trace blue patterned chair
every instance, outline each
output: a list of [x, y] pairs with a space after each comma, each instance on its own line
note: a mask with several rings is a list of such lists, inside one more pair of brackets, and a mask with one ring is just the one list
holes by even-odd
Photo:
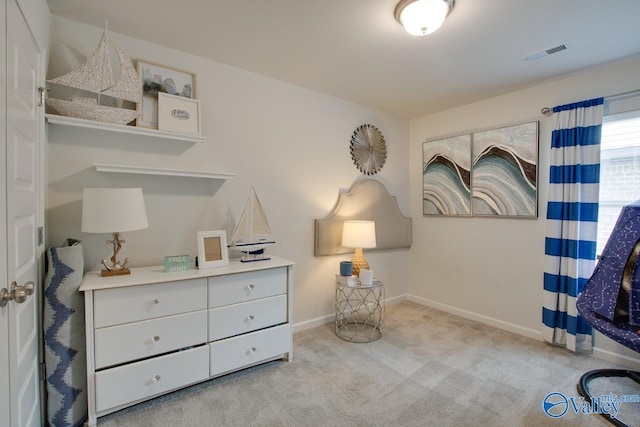
[[[640, 249], [640, 200], [623, 208], [595, 269], [577, 300], [577, 309], [586, 322], [606, 336], [635, 351], [640, 353], [640, 269], [638, 265]], [[582, 376], [578, 385], [578, 392], [590, 402], [593, 396], [589, 393], [589, 381], [599, 377], [627, 377], [640, 384], [640, 372], [614, 369], [602, 369], [588, 372]], [[603, 414], [612, 424], [619, 426], [627, 426], [619, 420]]]

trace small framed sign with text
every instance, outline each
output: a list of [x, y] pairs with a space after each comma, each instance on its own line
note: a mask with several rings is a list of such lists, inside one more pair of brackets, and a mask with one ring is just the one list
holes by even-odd
[[186, 271], [190, 270], [190, 255], [178, 255], [176, 256], [166, 256], [164, 259], [164, 272], [173, 272]]
[[158, 93], [158, 129], [168, 131], [201, 135], [200, 103], [199, 100], [172, 95], [165, 93]]

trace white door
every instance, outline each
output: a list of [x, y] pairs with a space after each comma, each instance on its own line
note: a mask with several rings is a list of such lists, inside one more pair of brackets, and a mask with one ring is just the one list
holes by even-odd
[[[7, 374], [9, 367], [8, 332], [8, 309], [0, 307], [0, 414], [9, 414], [10, 405], [9, 378]], [[5, 30], [0, 30], [0, 133], [0, 168], [4, 168], [6, 164], [6, 113], [6, 37]], [[6, 240], [6, 173], [0, 173], [0, 288], [5, 288], [7, 284], [6, 279]], [[0, 24], [4, 26], [6, 22], [6, 0], [0, 0]], [[10, 418], [0, 416], [0, 426], [4, 427], [8, 425]]]
[[[4, 378], [0, 386], [0, 393], [6, 393], [6, 382], [8, 377], [9, 422], [3, 414], [0, 424], [12, 427], [41, 426], [39, 391], [38, 350], [39, 344], [39, 286], [35, 285], [35, 292], [20, 295], [28, 283], [38, 284], [38, 226], [40, 222], [40, 156], [42, 140], [43, 107], [39, 106], [38, 86], [40, 82], [41, 56], [36, 42], [19, 7], [15, 0], [6, 0], [7, 45], [6, 58], [6, 150], [5, 155], [6, 175], [3, 179], [5, 185], [6, 221], [6, 247], [2, 250], [6, 256], [6, 282], [2, 285], [12, 298], [1, 309], [0, 320], [3, 324], [0, 330], [0, 347], [8, 349], [8, 355], [0, 353], [0, 376]], [[7, 396], [0, 396], [3, 401]]]

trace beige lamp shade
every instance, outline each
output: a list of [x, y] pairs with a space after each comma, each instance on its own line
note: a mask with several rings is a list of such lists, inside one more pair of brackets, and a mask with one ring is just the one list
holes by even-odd
[[89, 233], [107, 233], [122, 232], [143, 229], [148, 227], [146, 212], [143, 195], [141, 188], [84, 188], [83, 193], [83, 202], [81, 231]]
[[376, 248], [375, 221], [370, 221], [351, 220], [345, 221], [343, 225], [342, 246], [346, 247], [355, 248], [354, 255], [352, 259], [353, 269], [353, 275], [358, 276], [361, 269], [369, 269], [369, 265], [363, 254], [362, 248]]
[[373, 221], [349, 220], [351, 221], [345, 221], [343, 227], [342, 242], [342, 246], [352, 248], [375, 248], [376, 246], [375, 222]]

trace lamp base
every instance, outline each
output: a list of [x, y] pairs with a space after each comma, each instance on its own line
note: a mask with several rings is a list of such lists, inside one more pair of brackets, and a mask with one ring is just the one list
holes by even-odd
[[109, 261], [105, 259], [102, 260], [102, 263], [105, 269], [101, 271], [101, 277], [108, 277], [113, 276], [126, 275], [130, 274], [130, 270], [126, 266], [129, 262], [129, 258], [127, 258], [122, 262], [118, 261], [117, 256], [122, 247], [122, 245], [126, 241], [120, 238], [120, 233], [114, 231], [113, 236], [113, 240], [107, 241], [108, 244], [113, 244], [113, 248], [114, 252]]
[[352, 259], [353, 269], [353, 276], [359, 276], [360, 269], [369, 269], [369, 265], [366, 259], [363, 254], [362, 248], [356, 248], [354, 255]]
[[125, 275], [131, 274], [129, 268], [123, 268], [125, 269], [117, 270], [102, 270], [101, 273], [101, 277], [107, 277]]

